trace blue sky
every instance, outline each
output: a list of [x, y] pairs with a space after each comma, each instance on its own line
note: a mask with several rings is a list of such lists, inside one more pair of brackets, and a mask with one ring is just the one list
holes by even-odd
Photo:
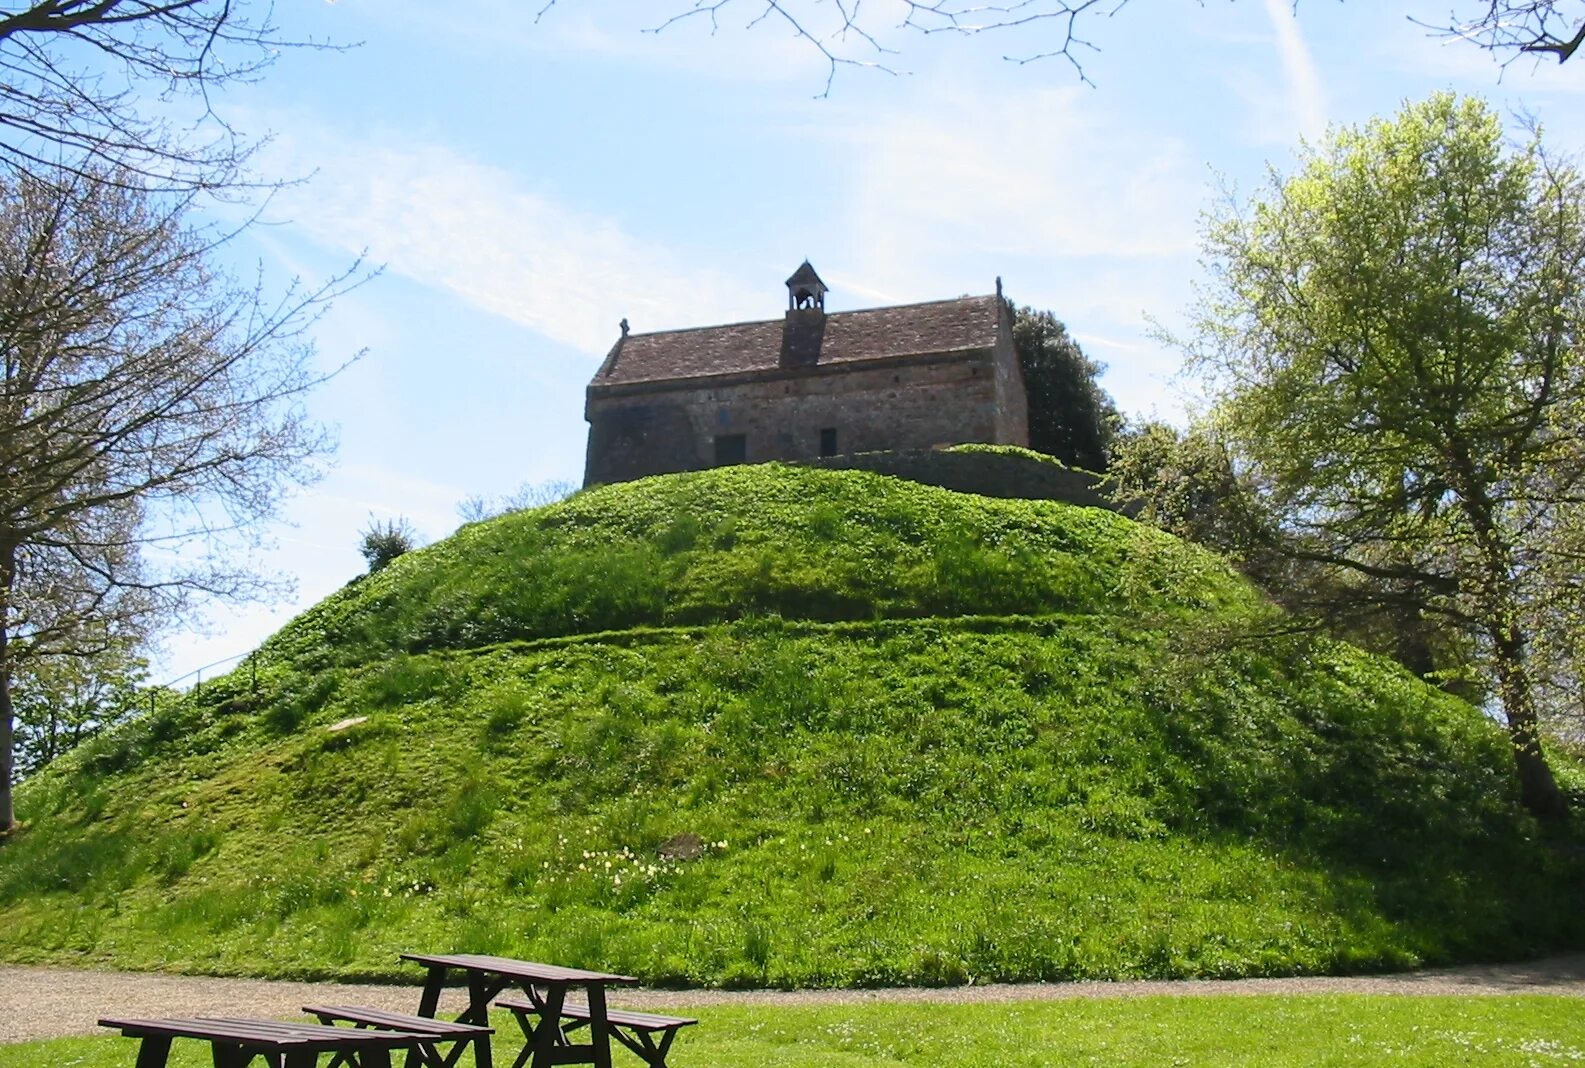
[[314, 333], [325, 366], [365, 353], [312, 399], [315, 416], [340, 428], [337, 464], [322, 482], [291, 499], [260, 564], [295, 580], [296, 595], [270, 606], [212, 607], [167, 636], [156, 682], [248, 650], [291, 617], [362, 571], [357, 534], [370, 520], [407, 516], [428, 541], [454, 530], [460, 499], [550, 480], [581, 481], [585, 435], [582, 390], [627, 317], [636, 331], [779, 316], [785, 277], [807, 256], [832, 288], [827, 307], [843, 309], [990, 292], [999, 274], [1013, 300], [1055, 312], [1107, 371], [1104, 383], [1127, 413], [1183, 417], [1177, 355], [1152, 339], [1149, 316], [1171, 327], [1193, 296], [1199, 216], [1225, 188], [1248, 192], [1331, 123], [1358, 123], [1442, 88], [1483, 95], [1504, 113], [1538, 116], [1553, 148], [1571, 152], [1585, 142], [1585, 63], [1517, 62], [1505, 72], [1473, 45], [1436, 39], [1409, 19], [1446, 23], [1453, 0], [1302, 0], [1295, 15], [1289, 0], [1136, 0], [1082, 28], [1101, 50], [1083, 55], [1087, 86], [1065, 61], [1007, 62], [1045, 47], [1031, 30], [958, 38], [900, 30], [888, 0], [865, 4], [899, 74], [842, 68], [824, 97], [827, 69], [820, 54], [773, 21], [745, 30], [758, 4], [735, 0], [713, 35], [700, 19], [645, 33], [691, 0], [560, 0], [535, 22], [539, 1], [477, 0], [464, 7], [427, 0], [338, 0], [280, 5], [277, 18], [286, 34], [359, 44], [346, 52], [287, 51], [259, 83], [228, 89], [218, 108], [238, 128], [273, 138], [258, 160], [263, 174], [305, 178], [269, 203], [265, 221], [230, 249], [240, 268], [322, 279], [364, 252], [384, 273], [340, 300]]

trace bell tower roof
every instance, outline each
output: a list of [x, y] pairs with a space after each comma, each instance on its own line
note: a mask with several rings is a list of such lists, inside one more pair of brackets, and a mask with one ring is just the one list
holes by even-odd
[[815, 308], [823, 311], [825, 295], [828, 289], [806, 258], [786, 282], [789, 292], [789, 310], [804, 308]]

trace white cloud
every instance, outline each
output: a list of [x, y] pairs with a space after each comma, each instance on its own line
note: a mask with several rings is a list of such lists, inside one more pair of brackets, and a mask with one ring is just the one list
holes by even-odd
[[[617, 334], [618, 320], [628, 316], [636, 329], [645, 330], [733, 316], [755, 300], [734, 277], [689, 268], [666, 249], [629, 234], [614, 220], [575, 210], [533, 190], [505, 169], [481, 163], [445, 146], [378, 137], [350, 138], [308, 126], [301, 120], [278, 125], [296, 131], [271, 147], [284, 158], [270, 162], [276, 173], [316, 171], [314, 179], [281, 195], [273, 210], [317, 243], [355, 254], [367, 248], [371, 260], [392, 272], [457, 296], [472, 305], [592, 354], [603, 354]], [[688, 323], [676, 319], [687, 308]]]
[[1306, 139], [1316, 140], [1326, 131], [1326, 103], [1320, 77], [1291, 6], [1286, 0], [1264, 0], [1265, 11], [1274, 32], [1295, 124]]
[[1168, 385], [1179, 358], [1147, 336], [1145, 314], [1171, 315], [1187, 300], [1187, 281], [1195, 272], [1197, 206], [1207, 198], [1207, 174], [1178, 138], [1119, 122], [1108, 98], [1085, 90], [1032, 87], [997, 93], [953, 87], [908, 108], [848, 116], [839, 128], [853, 159], [853, 188], [846, 200], [848, 250], [839, 276], [865, 281], [864, 294], [884, 303], [989, 291], [995, 274], [1004, 274], [1009, 295], [1020, 303], [1052, 309], [1077, 334], [1104, 348], [1096, 355], [1112, 364], [1105, 381], [1125, 410], [1178, 409]]
[[855, 266], [851, 271], [882, 291], [932, 292], [961, 283], [956, 264], [973, 253], [1013, 256], [1085, 257], [1152, 258], [1179, 256], [1194, 247], [1193, 214], [1183, 209], [1200, 198], [1201, 179], [1178, 139], [1117, 127], [1096, 98], [1081, 89], [1032, 89], [1017, 97], [962, 89], [937, 93], [909, 108], [877, 112], [845, 132], [856, 160], [849, 211]]

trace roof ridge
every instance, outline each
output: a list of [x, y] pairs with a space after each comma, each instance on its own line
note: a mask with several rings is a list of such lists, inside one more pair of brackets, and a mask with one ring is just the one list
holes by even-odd
[[[904, 309], [996, 299], [994, 294], [970, 294], [954, 298], [886, 305], [826, 313], [827, 319]], [[779, 324], [785, 321], [784, 317], [761, 319], [674, 328], [647, 332], [634, 332], [626, 335], [627, 339], [655, 337], [704, 331], [714, 331], [738, 327]]]

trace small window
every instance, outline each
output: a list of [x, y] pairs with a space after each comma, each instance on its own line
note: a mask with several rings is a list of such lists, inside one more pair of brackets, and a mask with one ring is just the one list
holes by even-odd
[[715, 463], [717, 466], [744, 463], [746, 456], [746, 436], [742, 434], [717, 435], [714, 440]]
[[837, 433], [836, 428], [822, 428], [820, 432], [820, 455], [824, 457], [833, 456], [838, 454]]

